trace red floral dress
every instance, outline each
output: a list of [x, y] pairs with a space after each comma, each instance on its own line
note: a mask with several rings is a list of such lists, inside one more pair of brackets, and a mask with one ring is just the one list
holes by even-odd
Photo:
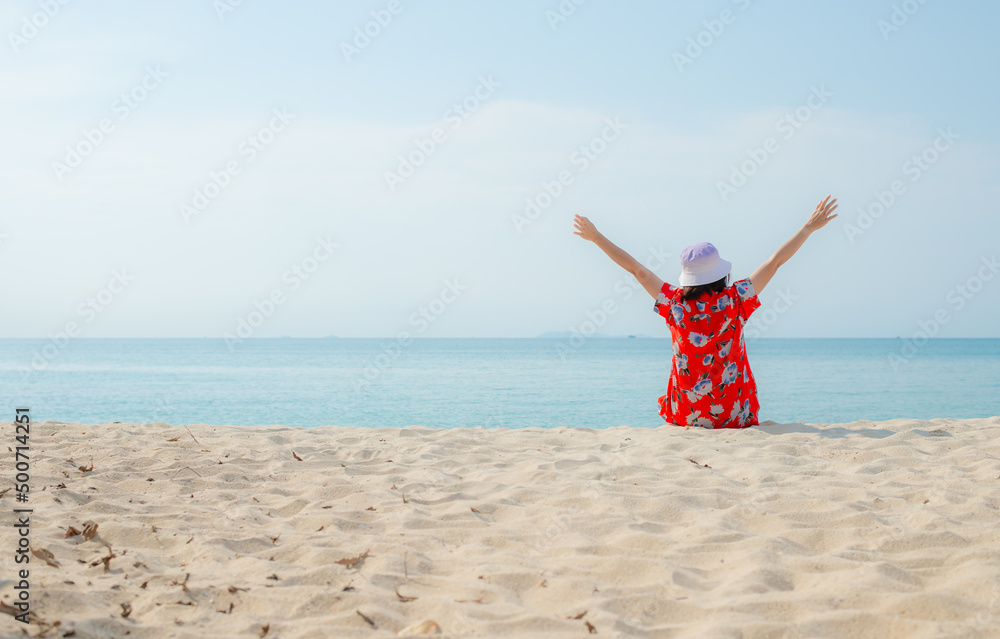
[[713, 428], [743, 428], [758, 424], [759, 405], [756, 386], [746, 355], [743, 330], [750, 316], [760, 305], [750, 280], [744, 278], [720, 292], [685, 301], [681, 299], [683, 289], [664, 284], [654, 306], [655, 312], [664, 317], [671, 331], [673, 346], [672, 366], [666, 395], [659, 397], [660, 414], [666, 421], [677, 425]]

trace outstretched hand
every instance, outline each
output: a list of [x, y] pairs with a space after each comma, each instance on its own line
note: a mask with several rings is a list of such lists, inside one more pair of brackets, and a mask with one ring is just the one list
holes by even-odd
[[838, 208], [837, 200], [828, 195], [826, 199], [820, 202], [814, 210], [805, 226], [811, 232], [822, 228], [838, 215], [831, 213]]
[[574, 223], [575, 229], [574, 233], [582, 238], [582, 239], [594, 242], [600, 235], [595, 226], [587, 217], [576, 215], [574, 219]]
[[634, 276], [638, 282], [652, 298], [657, 299], [665, 283], [653, 273], [625, 251], [616, 245], [600, 233], [588, 218], [577, 214], [574, 219], [575, 229], [574, 234], [585, 240], [591, 241], [618, 265]]
[[823, 228], [833, 219], [838, 216], [832, 212], [838, 208], [837, 200], [829, 196], [819, 203], [804, 226], [790, 239], [783, 244], [773, 255], [754, 271], [750, 279], [754, 290], [757, 294], [761, 293], [774, 276], [778, 268], [785, 264], [800, 248], [813, 231]]

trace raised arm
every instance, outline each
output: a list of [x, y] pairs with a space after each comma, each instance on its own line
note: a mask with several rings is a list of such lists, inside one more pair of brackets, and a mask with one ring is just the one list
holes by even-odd
[[829, 196], [819, 203], [804, 226], [790, 239], [783, 244], [780, 248], [751, 275], [751, 282], [755, 293], [759, 294], [771, 280], [778, 268], [786, 262], [796, 253], [812, 232], [824, 227], [829, 221], [835, 218], [836, 214], [831, 215], [837, 207], [837, 200]]
[[575, 219], [575, 234], [586, 240], [594, 242], [603, 251], [617, 264], [634, 276], [642, 286], [653, 298], [657, 298], [663, 286], [664, 282], [629, 254], [602, 235], [588, 218], [577, 215]]

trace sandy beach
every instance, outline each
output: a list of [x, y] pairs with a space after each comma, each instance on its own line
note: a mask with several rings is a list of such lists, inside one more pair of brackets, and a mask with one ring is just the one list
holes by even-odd
[[[0, 614], [0, 635], [63, 637], [391, 637], [406, 629], [455, 637], [728, 637], [759, 638], [866, 637], [1000, 637], [1000, 417], [975, 420], [860, 422], [830, 426], [770, 423], [742, 431], [661, 428], [462, 430], [258, 427], [35, 423], [31, 435], [30, 596], [34, 624], [27, 626]], [[9, 606], [17, 598], [13, 490], [0, 497], [5, 512], [0, 597]], [[8, 451], [4, 475], [13, 480], [13, 453]], [[4, 424], [10, 446], [14, 445], [12, 424]]]

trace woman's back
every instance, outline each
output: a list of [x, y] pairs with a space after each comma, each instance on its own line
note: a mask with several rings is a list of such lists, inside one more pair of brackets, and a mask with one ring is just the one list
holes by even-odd
[[757, 424], [759, 407], [754, 379], [746, 355], [743, 334], [745, 323], [760, 304], [749, 279], [744, 279], [719, 291], [684, 300], [684, 289], [664, 283], [653, 309], [664, 318], [670, 328], [673, 342], [673, 357], [667, 394], [659, 398], [660, 413], [666, 421], [679, 425], [718, 428], [742, 428]]

